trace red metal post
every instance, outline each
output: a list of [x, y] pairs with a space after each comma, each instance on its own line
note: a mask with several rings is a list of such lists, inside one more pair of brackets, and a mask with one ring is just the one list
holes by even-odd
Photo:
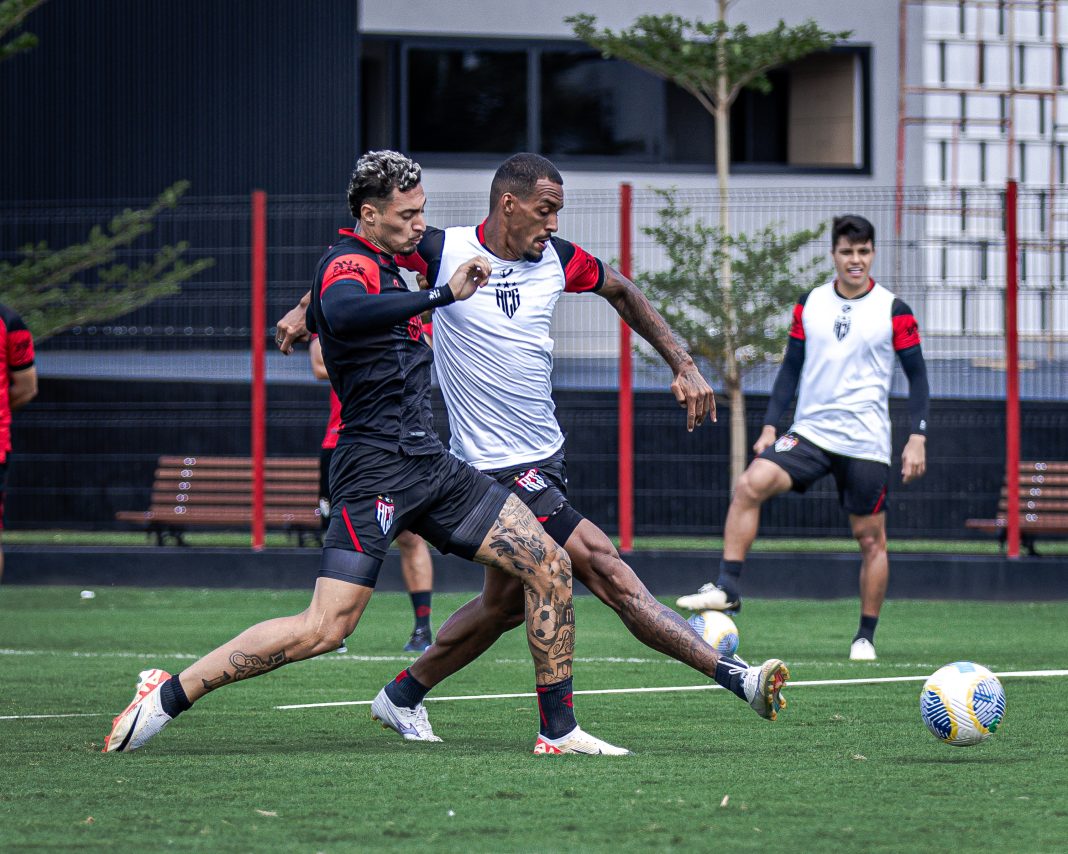
[[1018, 189], [1016, 180], [1008, 180], [1006, 190], [1006, 280], [1005, 303], [1006, 379], [1006, 424], [1007, 554], [1009, 558], [1018, 558], [1020, 554], [1020, 538], [1019, 517], [1020, 507], [1019, 484], [1020, 449], [1019, 373], [1018, 352], [1017, 306], [1018, 292], [1018, 242], [1017, 229]]
[[[621, 319], [620, 325], [619, 386], [618, 411], [619, 416], [618, 491], [618, 504], [620, 551], [628, 554], [633, 548], [633, 402], [631, 332], [630, 327]], [[632, 189], [630, 183], [622, 183], [620, 187], [620, 273], [629, 279], [632, 275], [631, 265]]]
[[252, 509], [251, 546], [254, 551], [261, 551], [265, 544], [264, 472], [266, 444], [266, 393], [265, 370], [266, 309], [267, 195], [265, 191], [254, 190], [251, 199], [251, 317], [250, 321], [251, 339], [251, 409]]

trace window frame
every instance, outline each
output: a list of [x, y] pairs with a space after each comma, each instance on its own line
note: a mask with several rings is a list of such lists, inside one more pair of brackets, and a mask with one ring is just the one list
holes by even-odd
[[[395, 83], [391, 102], [385, 106], [393, 119], [388, 123], [397, 147], [430, 168], [495, 168], [503, 158], [516, 152], [438, 152], [410, 148], [409, 108], [409, 55], [412, 50], [470, 50], [526, 53], [527, 71], [526, 150], [540, 151], [542, 92], [540, 63], [545, 52], [597, 52], [580, 41], [561, 39], [537, 39], [514, 37], [481, 37], [437, 36], [384, 33], [360, 33], [357, 50], [362, 58], [364, 44], [384, 44], [386, 61], [385, 78]], [[860, 148], [862, 160], [858, 166], [823, 166], [735, 162], [730, 165], [730, 173], [741, 175], [821, 175], [870, 176], [872, 172], [872, 90], [871, 67], [872, 46], [866, 42], [832, 46], [827, 52], [854, 54], [860, 61]], [[659, 98], [656, 117], [659, 154], [654, 157], [629, 155], [550, 155], [559, 167], [589, 171], [614, 171], [622, 167], [655, 173], [706, 173], [715, 167], [714, 159], [704, 162], [674, 162], [666, 160], [667, 140], [666, 96]], [[360, 126], [357, 136], [359, 143], [364, 144], [363, 130]], [[660, 80], [662, 87], [672, 85], [670, 81]], [[360, 104], [356, 115], [362, 114], [365, 105]]]

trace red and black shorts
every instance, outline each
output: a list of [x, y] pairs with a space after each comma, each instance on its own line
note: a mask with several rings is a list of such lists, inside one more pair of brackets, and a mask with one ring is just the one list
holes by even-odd
[[792, 490], [802, 494], [815, 482], [827, 474], [833, 474], [837, 487], [841, 506], [850, 514], [864, 516], [885, 511], [890, 466], [882, 462], [845, 456], [826, 451], [797, 433], [788, 432], [779, 437], [775, 443], [764, 450], [759, 456], [774, 463], [787, 472], [793, 481]]
[[549, 535], [561, 546], [565, 546], [567, 541], [584, 517], [571, 506], [567, 498], [567, 481], [565, 456], [562, 448], [545, 460], [502, 469], [484, 471], [487, 475], [506, 487], [529, 507]]
[[469, 560], [473, 558], [498, 516], [509, 494], [505, 488], [445, 451], [425, 456], [409, 456], [360, 444], [339, 444], [333, 453], [330, 466], [331, 509], [319, 575], [373, 587], [390, 543], [404, 530], [411, 530], [424, 538], [442, 553], [452, 553]]

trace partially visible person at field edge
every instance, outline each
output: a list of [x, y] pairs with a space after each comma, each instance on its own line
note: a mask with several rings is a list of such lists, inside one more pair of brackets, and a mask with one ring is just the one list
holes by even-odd
[[[433, 425], [430, 395], [431, 349], [422, 336], [421, 313], [430, 308], [468, 299], [488, 280], [490, 260], [477, 254], [464, 261], [446, 283], [426, 291], [408, 291], [394, 257], [412, 252], [426, 230], [420, 166], [395, 151], [376, 151], [359, 157], [348, 187], [348, 202], [357, 228], [343, 230], [318, 263], [309, 322], [318, 333], [329, 378], [342, 403], [343, 428], [331, 467], [331, 522], [324, 540], [319, 574], [309, 607], [303, 613], [255, 625], [174, 676], [158, 669], [142, 671], [134, 700], [114, 721], [104, 752], [128, 751], [141, 747], [167, 724], [210, 691], [333, 650], [353, 631], [370, 599], [390, 540], [409, 528], [430, 540], [443, 553], [451, 552], [521, 578], [525, 596], [528, 644], [534, 664], [541, 717], [536, 745], [549, 745], [548, 753], [621, 754], [629, 752], [589, 735], [577, 725], [572, 700], [574, 617], [570, 559], [547, 534], [527, 507], [501, 486], [449, 454], [442, 446]], [[416, 711], [394, 709], [375, 702], [371, 714], [410, 739], [427, 740], [428, 721]]]
[[[0, 536], [2, 536], [5, 492], [12, 448], [11, 439], [12, 413], [24, 406], [37, 395], [37, 377], [33, 336], [20, 316], [8, 306], [0, 304], [0, 357], [3, 361], [4, 382], [0, 384]], [[0, 542], [0, 579], [3, 575], [4, 563], [2, 547]]]
[[[726, 518], [723, 556], [717, 581], [677, 600], [684, 609], [738, 611], [742, 604], [739, 581], [749, 548], [756, 537], [762, 503], [790, 489], [802, 493], [824, 475], [832, 474], [862, 556], [860, 572], [860, 623], [850, 647], [850, 660], [876, 660], [874, 636], [888, 584], [889, 570], [886, 534], [886, 504], [891, 464], [891, 433], [888, 399], [896, 355], [909, 382], [908, 405], [910, 433], [900, 458], [904, 484], [924, 476], [926, 468], [926, 437], [930, 392], [918, 325], [910, 307], [869, 276], [875, 253], [875, 227], [865, 218], [850, 214], [834, 219], [831, 238], [836, 278], [802, 296], [795, 307], [786, 352], [772, 390], [761, 434], [753, 448], [757, 455], [738, 482]], [[777, 437], [776, 426], [797, 391], [795, 420], [787, 433]]]
[[[551, 318], [561, 293], [595, 293], [607, 300], [623, 320], [654, 346], [675, 375], [670, 390], [686, 412], [686, 428], [691, 431], [715, 413], [714, 395], [691, 358], [650, 302], [630, 280], [577, 245], [556, 236], [564, 200], [562, 175], [550, 161], [536, 154], [521, 153], [501, 164], [491, 184], [489, 217], [477, 227], [428, 228], [416, 251], [400, 259], [401, 265], [425, 276], [430, 287], [445, 281], [467, 253], [483, 252], [494, 265], [489, 283], [460, 312], [451, 306], [435, 309], [436, 369], [450, 419], [452, 453], [495, 479], [531, 508], [555, 541], [564, 543], [578, 580], [615, 611], [634, 636], [647, 645], [693, 667], [746, 700], [760, 716], [774, 720], [783, 704], [780, 692], [789, 672], [778, 658], [752, 668], [736, 657], [719, 656], [676, 612], [658, 602], [618, 553], [608, 536], [568, 502], [564, 439], [554, 413], [551, 383]], [[486, 571], [483, 592], [445, 621], [430, 649], [382, 690], [395, 706], [420, 709], [429, 690], [482, 654], [505, 632], [523, 622], [522, 588], [498, 572]], [[303, 332], [299, 306], [278, 322], [283, 352]]]
[[[410, 636], [404, 647], [404, 651], [421, 652], [428, 648], [432, 642], [431, 624], [433, 581], [433, 562], [426, 540], [411, 531], [402, 531], [394, 541], [400, 553], [401, 574], [412, 605], [415, 622]], [[330, 413], [320, 452], [319, 505], [324, 533], [328, 529], [330, 517], [329, 466], [343, 426], [341, 420], [341, 402], [331, 386], [329, 393]], [[313, 374], [317, 379], [329, 380], [318, 336], [313, 336], [309, 349]], [[347, 652], [347, 647], [344, 639], [337, 652]]]

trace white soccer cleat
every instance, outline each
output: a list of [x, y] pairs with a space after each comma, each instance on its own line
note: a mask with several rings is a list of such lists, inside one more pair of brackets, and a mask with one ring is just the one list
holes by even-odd
[[630, 755], [631, 751], [624, 748], [612, 745], [585, 732], [579, 726], [569, 733], [557, 739], [551, 739], [539, 734], [533, 752], [540, 755], [557, 754], [611, 755]]
[[849, 655], [849, 659], [853, 661], [873, 661], [877, 660], [876, 650], [872, 642], [865, 638], [858, 638], [852, 642]]
[[743, 677], [742, 686], [746, 700], [758, 715], [768, 720], [775, 721], [779, 710], [787, 706], [786, 700], [781, 695], [781, 690], [789, 678], [788, 668], [780, 659], [769, 659], [760, 666], [748, 666]]
[[105, 738], [103, 752], [127, 752], [140, 748], [158, 733], [172, 718], [164, 712], [161, 705], [159, 688], [172, 676], [167, 672], [159, 669], [153, 669], [140, 672], [134, 699], [122, 713], [113, 719], [113, 724], [110, 734]]
[[731, 597], [721, 588], [711, 582], [702, 586], [697, 593], [684, 596], [677, 599], [676, 604], [679, 608], [698, 612], [710, 610], [736, 612], [741, 609], [741, 596]]
[[384, 728], [393, 729], [407, 740], [434, 742], [440, 742], [443, 740], [435, 735], [429, 722], [425, 706], [421, 703], [413, 709], [396, 705], [389, 699], [384, 687], [372, 702], [371, 710], [372, 719], [381, 723]]

